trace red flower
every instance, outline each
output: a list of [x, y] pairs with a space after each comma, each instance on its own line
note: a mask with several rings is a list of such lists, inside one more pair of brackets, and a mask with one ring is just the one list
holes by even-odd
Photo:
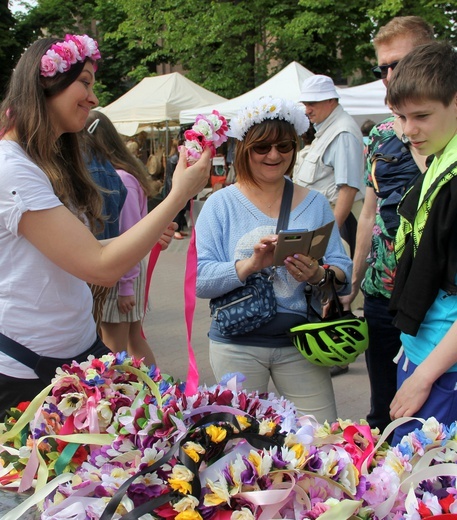
[[450, 513], [449, 507], [455, 502], [455, 498], [453, 495], [449, 494], [444, 498], [439, 499], [439, 503], [443, 509], [443, 513]]
[[423, 502], [419, 502], [418, 512], [421, 518], [426, 518], [432, 516], [432, 512], [431, 511]]
[[30, 403], [30, 401], [23, 401], [25, 402], [20, 402], [15, 408], [22, 412], [26, 412], [25, 411], [28, 407]]
[[[86, 448], [80, 445], [74, 454], [71, 460], [71, 462], [79, 466], [84, 462], [87, 460], [88, 452]], [[67, 442], [56, 439], [57, 447], [57, 453], [61, 453], [68, 444]]]

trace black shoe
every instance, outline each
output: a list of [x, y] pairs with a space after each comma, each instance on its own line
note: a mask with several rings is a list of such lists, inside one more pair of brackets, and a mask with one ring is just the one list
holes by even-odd
[[349, 369], [348, 365], [344, 365], [346, 366], [332, 366], [330, 369], [330, 373], [331, 377], [333, 377], [347, 373]]

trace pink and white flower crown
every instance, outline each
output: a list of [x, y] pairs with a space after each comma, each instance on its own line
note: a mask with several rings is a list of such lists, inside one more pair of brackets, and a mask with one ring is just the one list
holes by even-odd
[[101, 58], [97, 42], [92, 38], [87, 35], [74, 35], [66, 34], [64, 41], [53, 44], [41, 58], [40, 75], [47, 77], [52, 77], [59, 73], [63, 73], [69, 70], [78, 60], [82, 62], [89, 58], [93, 61]]
[[186, 152], [187, 162], [189, 165], [195, 163], [201, 156], [204, 149], [209, 148], [211, 151], [211, 156], [214, 157], [216, 153], [216, 149], [227, 140], [227, 133], [228, 127], [226, 119], [217, 111], [213, 109], [212, 113], [206, 116], [202, 115], [198, 115], [192, 129], [184, 131], [185, 140], [184, 145]]

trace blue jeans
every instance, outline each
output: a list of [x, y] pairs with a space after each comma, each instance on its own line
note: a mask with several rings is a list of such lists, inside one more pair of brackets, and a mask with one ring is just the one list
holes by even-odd
[[371, 428], [377, 427], [382, 432], [391, 421], [389, 413], [390, 404], [394, 397], [397, 389], [397, 365], [392, 361], [401, 348], [400, 330], [392, 325], [393, 316], [388, 311], [389, 300], [383, 296], [376, 297], [365, 295], [364, 302], [364, 316], [367, 320], [369, 335], [369, 346], [365, 354], [370, 383], [371, 394], [370, 403], [370, 411], [367, 416], [367, 420]]
[[[448, 426], [457, 420], [457, 372], [446, 372], [433, 383], [429, 396], [423, 405], [413, 416], [424, 419], [435, 417], [439, 422]], [[398, 363], [398, 388], [414, 372], [417, 366], [409, 360], [405, 368], [405, 356], [404, 352]], [[400, 442], [402, 437], [417, 428], [421, 429], [422, 425], [419, 421], [409, 421], [395, 429], [394, 435], [392, 443], [394, 445]]]
[[317, 366], [307, 361], [294, 346], [288, 347], [263, 347], [222, 343], [210, 339], [210, 361], [216, 380], [220, 381], [226, 373], [241, 372], [247, 379], [241, 384], [246, 391], [251, 392], [267, 393], [270, 377], [279, 394], [294, 403], [299, 413], [313, 415], [321, 424], [325, 421], [334, 422], [337, 417], [335, 400], [329, 368]]

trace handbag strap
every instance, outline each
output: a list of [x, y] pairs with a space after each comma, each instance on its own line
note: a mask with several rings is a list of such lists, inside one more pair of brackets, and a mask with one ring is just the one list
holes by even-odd
[[285, 183], [281, 203], [280, 212], [277, 223], [276, 234], [280, 231], [288, 228], [288, 224], [293, 195], [293, 182], [289, 178], [285, 178]]
[[1, 333], [0, 334], [0, 351], [6, 354], [10, 357], [20, 362], [33, 370], [38, 362], [40, 358], [40, 356], [26, 347], [17, 342]]
[[[335, 303], [338, 314], [340, 318], [344, 316], [345, 313], [342, 305], [339, 299], [335, 285], [335, 281], [336, 277], [335, 273], [332, 269], [328, 269], [327, 272], [328, 279], [331, 281], [331, 287], [333, 299]], [[312, 285], [306, 284], [304, 291], [307, 304], [308, 314], [308, 320], [310, 310], [321, 321], [323, 320], [322, 316], [315, 310], [311, 303], [312, 295]]]

